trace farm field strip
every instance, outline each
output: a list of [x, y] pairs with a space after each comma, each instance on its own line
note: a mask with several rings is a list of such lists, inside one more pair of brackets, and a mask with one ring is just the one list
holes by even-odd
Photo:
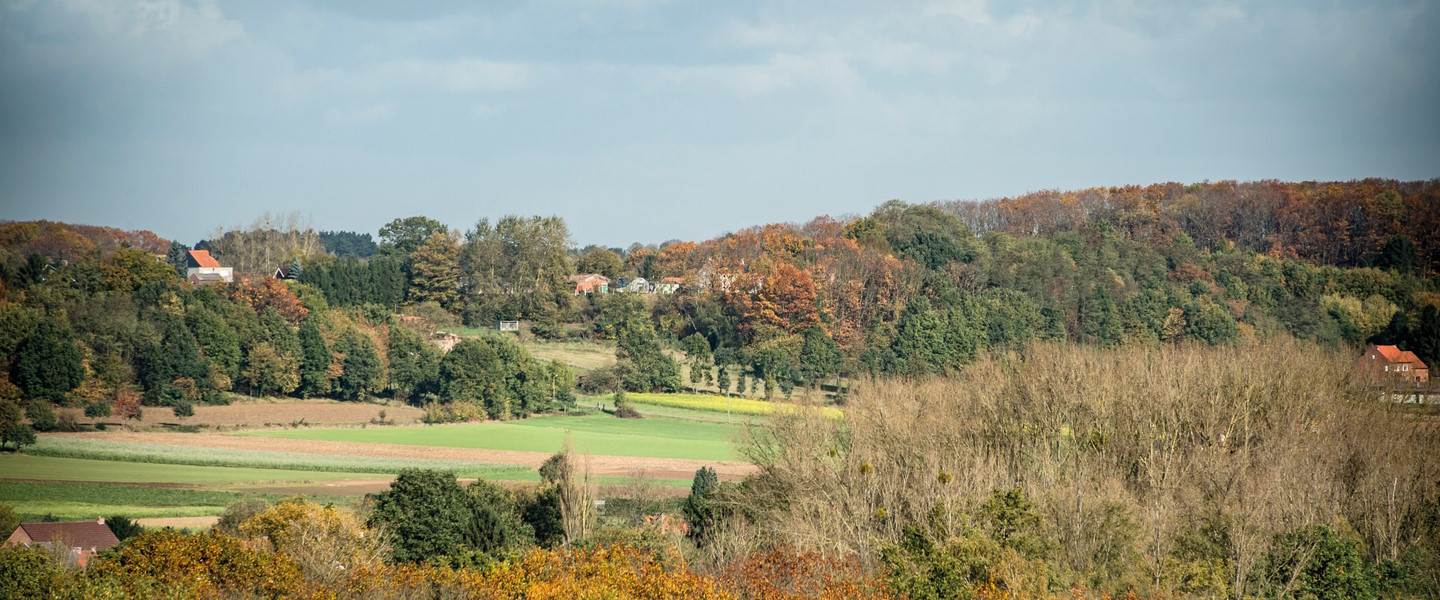
[[743, 432], [742, 427], [720, 423], [686, 421], [662, 418], [625, 420], [602, 414], [579, 416], [545, 416], [513, 421], [438, 425], [418, 427], [354, 428], [315, 428], [244, 432], [239, 435], [289, 439], [469, 448], [552, 453], [561, 449], [569, 438], [575, 451], [584, 454], [624, 457], [732, 461], [739, 459], [733, 443]]
[[460, 475], [504, 480], [526, 478], [531, 469], [516, 465], [490, 464], [468, 461], [352, 456], [207, 447], [200, 445], [165, 444], [128, 441], [113, 441], [95, 437], [41, 436], [37, 443], [25, 450], [27, 455], [162, 464], [331, 472], [394, 474], [405, 468], [428, 468], [454, 471]]
[[197, 516], [219, 514], [227, 504], [240, 498], [241, 494], [229, 491], [168, 487], [77, 482], [0, 481], [0, 503], [10, 505], [24, 518], [39, 518], [47, 515], [65, 519], [88, 519], [100, 516], [122, 515], [134, 518], [169, 516]]
[[377, 474], [235, 467], [181, 465], [39, 456], [19, 454], [15, 455], [0, 455], [0, 479], [23, 480], [109, 482], [114, 483], [212, 485], [255, 483], [277, 481], [289, 482], [376, 478]]
[[[717, 412], [742, 415], [765, 416], [785, 411], [801, 409], [800, 405], [743, 398], [736, 398], [716, 395], [673, 393], [627, 393], [625, 397], [636, 404], [647, 404], [700, 411]], [[830, 418], [840, 418], [844, 415], [840, 409], [833, 407], [819, 407], [820, 413]]]

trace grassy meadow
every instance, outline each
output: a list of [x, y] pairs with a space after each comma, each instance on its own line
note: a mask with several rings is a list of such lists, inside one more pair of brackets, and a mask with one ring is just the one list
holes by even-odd
[[[451, 470], [461, 477], [506, 482], [529, 482], [538, 479], [533, 466], [455, 458], [344, 454], [291, 446], [283, 450], [205, 445], [230, 436], [259, 439], [415, 446], [422, 456], [425, 447], [554, 453], [569, 440], [577, 453], [600, 456], [701, 461], [738, 461], [737, 443], [764, 421], [762, 412], [737, 407], [764, 402], [724, 399], [731, 407], [695, 395], [667, 402], [660, 394], [636, 394], [642, 419], [620, 419], [602, 412], [534, 417], [515, 421], [420, 426], [416, 425], [380, 426], [358, 423], [348, 426], [248, 429], [199, 435], [163, 433], [65, 435], [44, 434], [22, 453], [0, 453], [0, 503], [12, 506], [25, 518], [84, 519], [122, 514], [133, 518], [217, 516], [227, 504], [246, 497], [339, 494], [325, 498], [351, 504], [407, 467]], [[672, 469], [649, 477], [652, 485], [670, 490], [688, 489], [690, 481]], [[634, 480], [613, 470], [596, 478], [602, 486], [627, 486]], [[581, 406], [608, 405], [609, 396], [582, 398]]]
[[568, 437], [576, 453], [617, 456], [713, 460], [738, 460], [734, 442], [745, 432], [742, 425], [670, 418], [618, 419], [605, 413], [575, 416], [562, 415], [533, 417], [524, 420], [409, 427], [314, 428], [250, 431], [241, 435], [308, 440], [394, 444], [540, 452], [555, 452], [561, 449]]

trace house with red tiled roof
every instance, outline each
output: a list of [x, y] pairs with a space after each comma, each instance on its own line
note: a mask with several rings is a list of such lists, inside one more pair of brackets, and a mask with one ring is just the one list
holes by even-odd
[[204, 285], [233, 282], [233, 268], [222, 266], [218, 260], [210, 254], [208, 250], [197, 249], [187, 251], [187, 268], [186, 277], [192, 284]]
[[579, 295], [597, 293], [603, 294], [608, 293], [609, 289], [610, 280], [602, 275], [590, 273], [592, 274], [579, 274], [570, 276], [568, 279], [574, 286], [573, 294]]
[[1397, 381], [1409, 383], [1427, 383], [1429, 378], [1428, 366], [1412, 352], [1400, 349], [1394, 345], [1369, 345], [1360, 361], [1362, 367], [1380, 380]]
[[102, 518], [91, 521], [21, 523], [3, 543], [8, 546], [18, 546], [43, 545], [68, 549], [71, 563], [79, 567], [84, 567], [93, 556], [99, 552], [119, 544], [119, 540]]

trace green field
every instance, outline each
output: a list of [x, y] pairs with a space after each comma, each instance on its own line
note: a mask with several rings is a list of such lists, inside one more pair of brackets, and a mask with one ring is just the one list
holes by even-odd
[[[627, 393], [626, 398], [637, 404], [647, 404], [692, 410], [756, 416], [764, 416], [773, 414], [779, 411], [794, 410], [800, 408], [796, 405], [778, 402], [703, 394], [661, 393]], [[840, 418], [843, 413], [836, 407], [820, 407], [821, 413], [830, 418]]]
[[733, 442], [743, 435], [745, 429], [738, 425], [667, 418], [621, 419], [605, 414], [593, 414], [581, 416], [544, 416], [514, 421], [425, 426], [419, 427], [300, 429], [248, 432], [244, 435], [297, 439], [398, 444], [545, 452], [561, 450], [568, 434], [576, 452], [601, 455], [718, 460], [734, 460], [738, 458]]
[[230, 491], [79, 482], [30, 482], [0, 481], [0, 504], [9, 505], [25, 519], [35, 519], [47, 516], [63, 519], [89, 519], [104, 516], [122, 515], [132, 518], [205, 516], [220, 514], [226, 505], [241, 498], [242, 494]]
[[[36, 444], [19, 453], [0, 453], [0, 504], [9, 504], [27, 519], [49, 515], [66, 520], [121, 515], [134, 518], [218, 515], [226, 505], [245, 496], [278, 497], [277, 493], [324, 493], [325, 482], [382, 480], [406, 467], [450, 470], [465, 478], [518, 481], [536, 481], [536, 471], [525, 467], [467, 461], [412, 459], [199, 447], [172, 440], [156, 443], [43, 434]], [[653, 404], [639, 404], [643, 419], [620, 419], [605, 413], [542, 416], [513, 421], [427, 426], [277, 429], [242, 432], [247, 436], [545, 452], [561, 450], [568, 436], [576, 452], [599, 455], [738, 461], [735, 445], [764, 420], [740, 413], [713, 412]], [[685, 489], [691, 482], [687, 479], [653, 479], [655, 486]], [[609, 476], [598, 478], [601, 485], [625, 485], [629, 477]], [[581, 405], [608, 404], [609, 396], [582, 398]], [[352, 502], [359, 496], [326, 496], [334, 501]]]
[[0, 456], [0, 478], [9, 479], [133, 483], [187, 484], [198, 485], [273, 482], [301, 482], [365, 478], [374, 479], [375, 474], [206, 466], [177, 465], [52, 457], [10, 454]]
[[493, 480], [528, 480], [534, 478], [534, 472], [526, 467], [461, 461], [422, 460], [243, 450], [129, 442], [118, 442], [93, 438], [64, 438], [43, 435], [35, 445], [25, 448], [25, 455], [143, 463], [277, 470], [380, 474], [394, 474], [406, 468], [424, 468], [453, 471], [463, 477], [475, 477]]

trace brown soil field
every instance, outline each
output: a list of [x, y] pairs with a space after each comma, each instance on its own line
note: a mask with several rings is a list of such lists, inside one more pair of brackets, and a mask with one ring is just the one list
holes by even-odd
[[398, 424], [418, 423], [424, 412], [414, 407], [403, 405], [386, 405], [326, 400], [269, 399], [254, 399], [221, 406], [199, 405], [194, 406], [194, 417], [176, 418], [171, 409], [162, 407], [144, 407], [141, 420], [124, 420], [111, 417], [92, 419], [85, 417], [80, 409], [60, 409], [62, 413], [70, 414], [79, 423], [92, 424], [98, 420], [112, 426], [140, 429], [162, 428], [167, 426], [186, 425], [224, 429], [247, 427], [285, 426], [302, 420], [308, 425], [333, 425], [364, 424], [378, 418], [381, 411], [386, 412], [385, 419]]
[[[367, 443], [297, 440], [239, 436], [216, 433], [132, 432], [109, 432], [60, 433], [51, 435], [102, 439], [107, 441], [174, 445], [239, 450], [255, 450], [330, 455], [463, 461], [537, 468], [549, 457], [549, 453], [539, 452]], [[744, 462], [592, 455], [583, 457], [594, 474], [602, 476], [631, 476], [639, 472], [654, 478], [689, 478], [701, 466], [711, 466], [723, 477], [741, 477], [754, 471], [754, 466]]]
[[219, 520], [219, 516], [198, 516], [194, 517], [168, 517], [135, 519], [137, 523], [148, 528], [154, 528], [173, 527], [179, 529], [206, 529], [212, 527]]

